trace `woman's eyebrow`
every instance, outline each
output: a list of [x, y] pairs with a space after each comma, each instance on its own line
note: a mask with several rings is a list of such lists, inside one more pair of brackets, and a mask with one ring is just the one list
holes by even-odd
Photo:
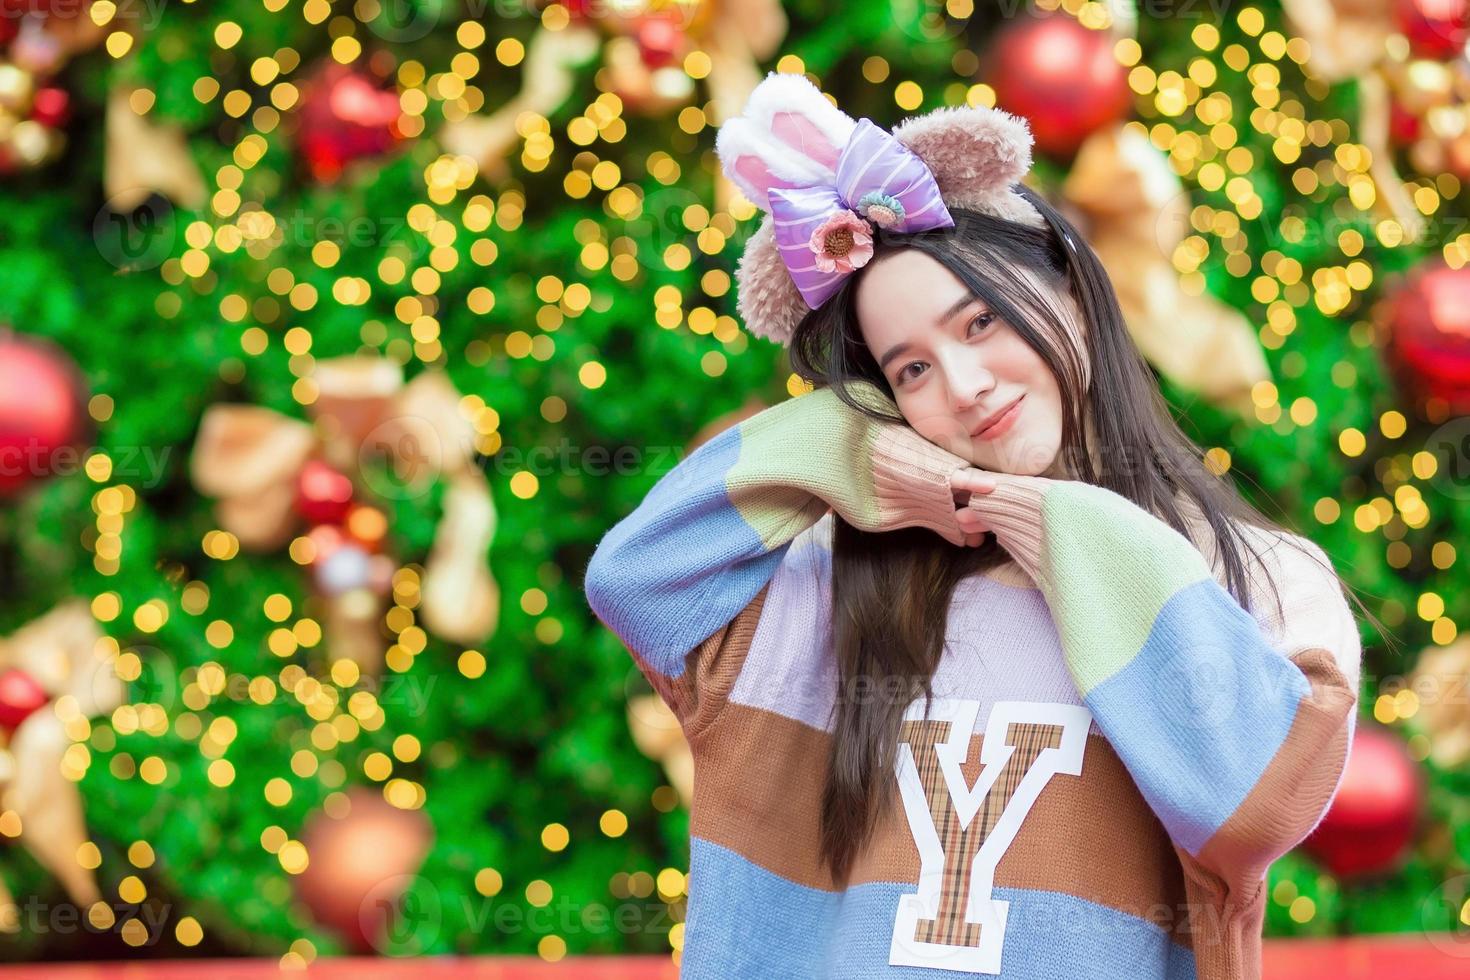
[[936, 322], [936, 326], [942, 326], [958, 314], [967, 307], [974, 303], [979, 301], [980, 297], [973, 295], [968, 295], [962, 297], [940, 316]]
[[911, 345], [907, 341], [899, 343], [887, 351], [880, 360], [878, 365], [880, 370], [884, 370], [890, 361], [899, 356], [910, 349]]

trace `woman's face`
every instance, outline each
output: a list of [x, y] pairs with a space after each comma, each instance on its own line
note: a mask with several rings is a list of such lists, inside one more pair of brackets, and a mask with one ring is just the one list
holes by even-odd
[[[1022, 475], [1058, 475], [1063, 409], [1059, 384], [1044, 360], [1013, 327], [997, 316], [943, 265], [918, 249], [904, 248], [883, 255], [864, 273], [855, 299], [861, 334], [889, 383], [898, 407], [908, 422], [919, 434], [983, 469]], [[1076, 302], [1028, 275], [1072, 331], [1073, 342], [1081, 343], [1084, 335]], [[979, 431], [992, 417], [997, 419], [986, 431]]]

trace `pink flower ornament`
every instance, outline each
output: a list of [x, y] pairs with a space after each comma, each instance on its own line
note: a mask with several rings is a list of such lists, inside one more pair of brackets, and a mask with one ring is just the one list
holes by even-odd
[[835, 212], [812, 231], [808, 244], [815, 257], [817, 268], [823, 272], [849, 273], [866, 264], [873, 254], [871, 227], [861, 216], [850, 210], [843, 209]]

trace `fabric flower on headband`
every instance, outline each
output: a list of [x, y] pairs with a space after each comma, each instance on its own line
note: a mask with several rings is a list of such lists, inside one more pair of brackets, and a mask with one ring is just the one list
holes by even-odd
[[885, 228], [893, 227], [901, 223], [906, 216], [905, 208], [900, 200], [882, 191], [872, 191], [863, 195], [858, 206], [860, 211], [875, 225]]
[[869, 226], [860, 216], [846, 209], [834, 213], [811, 233], [808, 243], [810, 250], [816, 257], [817, 268], [824, 273], [837, 272], [847, 274], [866, 264], [873, 254], [872, 241]]

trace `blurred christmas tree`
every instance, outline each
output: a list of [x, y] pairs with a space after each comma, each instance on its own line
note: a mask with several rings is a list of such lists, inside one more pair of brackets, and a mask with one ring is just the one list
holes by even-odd
[[[1319, 541], [1405, 647], [1390, 650], [1368, 629], [1363, 708], [1405, 732], [1431, 783], [1424, 828], [1401, 870], [1343, 883], [1299, 853], [1272, 869], [1269, 934], [1452, 929], [1464, 916], [1453, 886], [1470, 856], [1465, 775], [1435, 758], [1420, 702], [1377, 679], [1406, 674], [1421, 646], [1450, 646], [1466, 609], [1455, 548], [1470, 511], [1435, 454], [1462, 452], [1451, 401], [1455, 332], [1431, 321], [1429, 362], [1397, 389], [1383, 368], [1389, 320], [1371, 307], [1401, 271], [1438, 252], [1455, 271], [1468, 254], [1451, 229], [1406, 223], [1462, 209], [1461, 180], [1449, 169], [1386, 179], [1359, 129], [1369, 81], [1325, 78], [1274, 3], [1243, 8], [1221, 22], [1189, 8], [1114, 24], [1118, 4], [1064, 4], [1080, 57], [1058, 65], [1028, 19], [954, 0], [943, 6], [853, 0], [834, 18], [830, 4], [691, 1], [612, 15], [607, 6], [244, 0], [136, 8], [95, 0], [82, 13], [97, 36], [65, 63], [32, 63], [39, 25], [17, 17], [6, 111], [67, 134], [64, 148], [13, 140], [0, 224], [0, 321], [58, 344], [53, 388], [66, 390], [65, 355], [82, 369], [96, 452], [64, 472], [59, 454], [11, 488], [0, 514], [0, 633], [81, 595], [108, 636], [97, 648], [129, 688], [124, 705], [87, 721], [77, 703], [21, 683], [15, 710], [55, 711], [71, 741], [61, 768], [82, 790], [88, 839], [74, 853], [104, 896], [82, 918], [149, 956], [228, 951], [304, 959], [354, 946], [388, 952], [658, 952], [680, 947], [688, 826], [674, 776], [634, 747], [627, 709], [648, 691], [625, 651], [586, 609], [579, 578], [594, 545], [715, 417], [800, 392], [773, 345], [751, 341], [734, 318], [731, 269], [756, 212], [717, 178], [713, 131], [767, 68], [810, 73], [851, 114], [887, 124], [937, 105], [997, 101], [1031, 117], [1043, 148], [1036, 181], [1078, 216], [1110, 264], [1145, 260], [1161, 290], [1128, 296], [1130, 321], [1199, 444], [1265, 508]], [[0, 871], [22, 909], [6, 958], [76, 954], [75, 935], [31, 924], [68, 898], [26, 849], [10, 848]], [[507, 600], [493, 627], [427, 609], [437, 534], [479, 587], [459, 601]], [[82, 430], [1, 395], [0, 431]], [[453, 394], [447, 415], [410, 398], [421, 378]], [[42, 89], [66, 93], [71, 118], [37, 113]], [[255, 407], [205, 429], [206, 412], [229, 402]], [[1189, 335], [1217, 346], [1170, 362]], [[1132, 188], [1143, 202], [1117, 214], [1107, 203]], [[466, 527], [495, 535], [487, 555]], [[0, 834], [22, 832], [7, 810]]]

